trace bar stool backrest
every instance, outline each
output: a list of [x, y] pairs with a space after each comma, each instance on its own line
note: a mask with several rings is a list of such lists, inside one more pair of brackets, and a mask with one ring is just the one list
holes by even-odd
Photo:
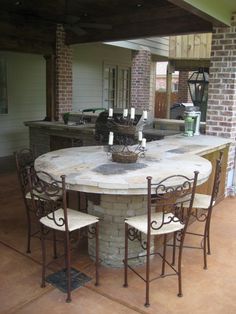
[[[147, 176], [148, 186], [148, 229], [156, 230], [160, 229], [165, 225], [170, 224], [174, 222], [178, 222], [182, 224], [187, 224], [188, 222], [193, 203], [195, 192], [198, 174], [198, 172], [196, 171], [193, 178], [189, 178], [185, 176], [181, 175], [176, 175], [170, 176], [164, 179], [158, 183], [152, 183], [152, 178]], [[160, 212], [161, 220], [156, 221], [151, 219], [151, 212]], [[187, 211], [188, 212], [184, 213], [184, 204], [188, 204]]]
[[14, 153], [14, 154], [16, 165], [17, 172], [18, 178], [20, 185], [23, 197], [25, 199], [26, 194], [29, 190], [29, 185], [27, 173], [27, 167], [33, 167], [35, 158], [33, 153], [32, 150], [28, 149], [29, 148], [25, 148], [17, 152]]
[[[32, 201], [32, 205], [38, 217], [47, 216], [48, 219], [55, 223], [59, 227], [64, 227], [66, 232], [68, 232], [67, 207], [66, 185], [65, 180], [65, 175], [62, 175], [60, 181], [56, 180], [49, 174], [43, 171], [36, 171], [29, 168], [27, 170], [28, 174], [28, 178], [30, 187], [30, 192]], [[63, 211], [63, 215], [58, 218], [55, 213], [60, 207]]]
[[212, 207], [217, 200], [217, 198], [219, 195], [219, 190], [221, 181], [223, 158], [223, 153], [221, 150], [219, 158], [216, 161], [215, 172], [213, 184], [211, 199], [210, 203], [210, 207]]

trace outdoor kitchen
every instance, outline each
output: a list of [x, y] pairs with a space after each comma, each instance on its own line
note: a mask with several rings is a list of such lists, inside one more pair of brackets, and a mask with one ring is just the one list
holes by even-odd
[[[95, 145], [108, 145], [109, 133], [111, 130], [111, 121], [109, 118], [109, 110], [101, 110], [93, 112], [90, 112], [75, 113], [71, 112], [67, 124], [62, 121], [57, 121], [53, 122], [49, 121], [27, 121], [24, 123], [29, 129], [30, 146], [34, 148], [37, 156], [52, 150], [71, 147]], [[141, 110], [136, 110], [133, 133], [131, 137], [138, 137], [138, 132], [142, 131], [144, 137], [147, 141], [160, 140], [167, 136], [178, 134], [183, 134], [186, 132], [193, 132], [193, 130], [187, 131], [184, 120], [150, 118], [150, 112], [144, 124]], [[195, 134], [205, 134], [205, 123], [198, 121], [192, 123], [190, 122], [190, 128], [195, 128]], [[120, 119], [123, 115], [123, 111], [119, 109], [114, 109], [113, 120], [119, 123]], [[195, 117], [195, 111], [191, 111], [190, 113], [187, 112], [191, 121], [193, 114]]]
[[[211, 314], [236, 313], [235, 295], [236, 227], [235, 199], [236, 195], [236, 106], [235, 89], [236, 67], [236, 0], [219, 1], [125, 0], [62, 0], [22, 1], [2, 1], [0, 55], [0, 166], [1, 200], [0, 237], [1, 263], [0, 312], [9, 314], [74, 313], [89, 314], [154, 313]], [[167, 64], [163, 75], [157, 68], [157, 63]], [[157, 80], [162, 82], [157, 89]]]

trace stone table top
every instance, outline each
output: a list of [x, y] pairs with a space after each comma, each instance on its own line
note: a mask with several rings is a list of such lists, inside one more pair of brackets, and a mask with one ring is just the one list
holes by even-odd
[[102, 146], [98, 146], [76, 147], [49, 152], [37, 158], [35, 162], [35, 166], [36, 170], [43, 170], [49, 173], [56, 179], [60, 179], [60, 175], [65, 174], [69, 189], [74, 190], [93, 193], [125, 195], [138, 195], [146, 194], [147, 185], [146, 180], [146, 176], [152, 176], [154, 181], [157, 182], [168, 176], [175, 174], [181, 174], [190, 178], [193, 177], [193, 171], [199, 171], [198, 181], [198, 185], [204, 183], [208, 178], [212, 169], [211, 163], [207, 160], [199, 155], [224, 147], [230, 143], [229, 141], [211, 136], [196, 136], [192, 138], [185, 137], [181, 135], [175, 135], [159, 141], [154, 141], [147, 144], [147, 150], [145, 158], [139, 158], [136, 163], [128, 164], [116, 163], [111, 161], [106, 152], [106, 147]]

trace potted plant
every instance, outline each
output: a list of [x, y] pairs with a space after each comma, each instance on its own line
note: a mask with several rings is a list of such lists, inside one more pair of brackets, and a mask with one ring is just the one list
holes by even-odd
[[63, 120], [65, 124], [68, 124], [70, 112], [65, 112], [62, 117], [63, 117]]

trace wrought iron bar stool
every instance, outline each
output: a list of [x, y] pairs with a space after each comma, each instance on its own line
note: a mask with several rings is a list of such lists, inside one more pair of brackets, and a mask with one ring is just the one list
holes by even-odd
[[32, 209], [29, 205], [28, 201], [31, 197], [29, 191], [29, 185], [27, 173], [27, 167], [33, 167], [34, 161], [35, 159], [34, 154], [31, 149], [25, 148], [17, 152], [14, 153], [14, 154], [16, 165], [17, 174], [21, 190], [22, 195], [24, 202], [26, 211], [27, 223], [27, 248], [26, 252], [31, 254], [31, 237], [36, 236], [39, 234], [39, 230], [36, 226], [36, 230], [32, 230], [32, 213], [33, 215]]
[[[159, 278], [174, 275], [178, 275], [178, 296], [182, 296], [182, 276], [181, 271], [182, 251], [185, 235], [189, 220], [195, 193], [198, 172], [194, 172], [193, 178], [188, 178], [182, 175], [176, 175], [170, 176], [157, 183], [152, 183], [152, 177], [147, 177], [147, 214], [133, 217], [126, 218], [125, 223], [125, 246], [124, 269], [124, 287], [128, 287], [128, 268], [145, 281], [146, 288], [145, 305], [147, 308], [150, 304], [149, 300], [150, 282]], [[167, 235], [177, 232], [179, 232], [180, 246], [178, 261], [178, 267], [175, 268], [167, 259], [166, 254]], [[162, 267], [160, 276], [151, 278], [150, 269], [151, 256], [158, 255], [162, 258]], [[138, 240], [142, 248], [146, 252], [135, 257], [129, 255], [128, 245], [129, 241]], [[141, 258], [144, 257], [146, 262], [145, 276], [141, 274], [131, 265], [131, 261], [137, 258]], [[155, 236], [164, 236], [163, 247], [163, 254], [159, 253], [153, 244]], [[183, 204], [188, 202], [188, 208], [185, 216], [182, 215]], [[166, 263], [172, 270], [171, 274], [166, 274], [165, 268]]]
[[[210, 243], [210, 229], [212, 213], [213, 208], [217, 201], [219, 193], [219, 188], [221, 180], [223, 155], [223, 152], [220, 152], [219, 157], [216, 161], [216, 165], [215, 166], [213, 184], [212, 191], [211, 195], [196, 193], [193, 204], [193, 210], [191, 214], [196, 221], [204, 223], [204, 229], [203, 233], [196, 233], [188, 231], [185, 233], [195, 236], [202, 237], [202, 240], [200, 246], [194, 246], [188, 245], [183, 248], [198, 249], [203, 249], [204, 269], [207, 269], [207, 254], [209, 255], [211, 254]], [[173, 241], [173, 265], [175, 262], [175, 249], [177, 245], [176, 236], [174, 236]], [[185, 206], [189, 204], [185, 204]]]
[[98, 285], [99, 281], [98, 267], [99, 261], [99, 249], [98, 244], [99, 221], [98, 217], [74, 210], [67, 207], [67, 193], [65, 175], [62, 175], [60, 181], [56, 180], [46, 172], [38, 171], [40, 172], [33, 171], [28, 167], [28, 176], [32, 205], [35, 211], [42, 212], [44, 215], [39, 215], [40, 219], [39, 220], [41, 228], [42, 260], [43, 263], [42, 268], [42, 282], [41, 286], [45, 288], [45, 281], [46, 269], [55, 259], [46, 264], [46, 253], [45, 242], [48, 232], [53, 231], [61, 232], [63, 236], [64, 249], [65, 253], [60, 257], [65, 256], [67, 288], [67, 295], [66, 302], [71, 302], [71, 233], [74, 231], [78, 231], [86, 233], [89, 238], [95, 238], [96, 243], [95, 264], [95, 285]]
[[[38, 221], [39, 216], [43, 213], [36, 212], [31, 205], [31, 197], [29, 184], [27, 172], [27, 166], [34, 170], [34, 165], [35, 155], [32, 149], [25, 148], [17, 152], [14, 153], [18, 178], [25, 206], [26, 211], [27, 223], [27, 248], [26, 252], [31, 254], [31, 238], [34, 237], [40, 239], [40, 229]], [[53, 245], [54, 254], [55, 259], [57, 255], [56, 248], [56, 235], [54, 231], [53, 235], [54, 247]]]

